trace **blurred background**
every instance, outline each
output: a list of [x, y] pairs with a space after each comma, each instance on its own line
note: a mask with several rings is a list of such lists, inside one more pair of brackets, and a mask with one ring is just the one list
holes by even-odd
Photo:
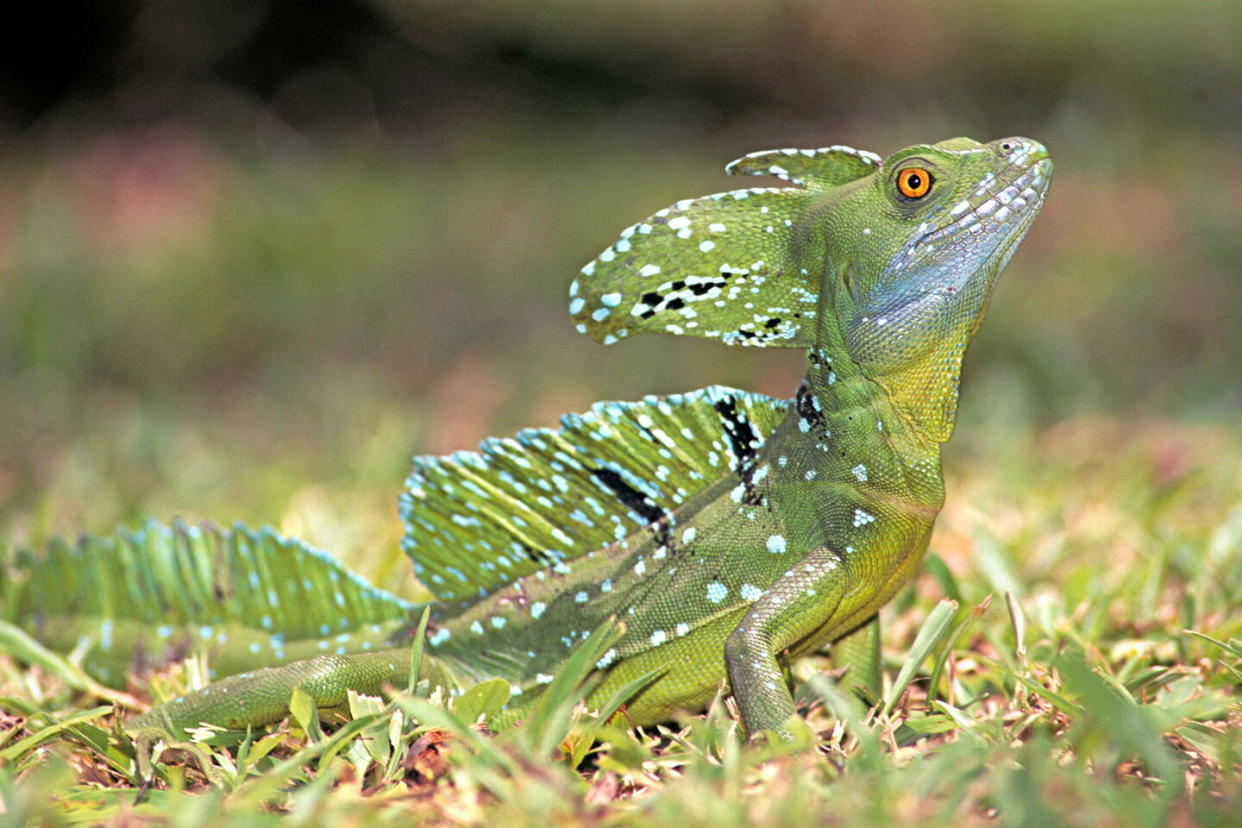
[[1121, 447], [1138, 431], [1150, 450], [1144, 473], [1183, 476], [1195, 462], [1239, 462], [1193, 444], [1235, 432], [1242, 391], [1242, 4], [1229, 0], [1182, 4], [1147, 0], [939, 1], [754, 0], [693, 3], [662, 0], [198, 0], [102, 0], [25, 27], [8, 26], [0, 59], [0, 537], [17, 545], [153, 516], [270, 523], [359, 562], [372, 578], [403, 580], [394, 500], [412, 453], [449, 451], [604, 400], [724, 383], [786, 396], [797, 382], [802, 356], [653, 336], [604, 348], [575, 333], [565, 310], [568, 281], [625, 226], [677, 199], [738, 186], [720, 167], [752, 149], [844, 143], [886, 154], [909, 143], [1026, 134], [1049, 145], [1058, 170], [1045, 211], [1002, 280], [968, 361], [959, 429], [949, 449], [950, 474], [965, 474], [1009, 451], [1089, 444], [1106, 433]]

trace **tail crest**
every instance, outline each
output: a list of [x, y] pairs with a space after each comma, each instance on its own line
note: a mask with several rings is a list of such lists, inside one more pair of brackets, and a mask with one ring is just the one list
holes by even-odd
[[84, 536], [74, 545], [55, 539], [42, 553], [20, 552], [3, 587], [5, 616], [54, 649], [68, 651], [86, 645], [86, 670], [104, 683], [121, 683], [127, 670], [195, 652], [208, 653], [215, 672], [224, 674], [329, 652], [352, 652], [377, 647], [406, 627], [413, 605], [364, 582], [329, 556], [268, 529], [253, 530], [237, 524], [227, 531], [216, 527], [149, 522], [139, 531], [122, 529], [109, 536]]

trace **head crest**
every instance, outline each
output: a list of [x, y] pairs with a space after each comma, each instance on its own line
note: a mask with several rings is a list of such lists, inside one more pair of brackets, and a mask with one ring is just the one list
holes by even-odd
[[793, 263], [791, 251], [802, 214], [821, 191], [869, 175], [879, 167], [879, 158], [870, 153], [837, 146], [811, 150], [783, 149], [751, 153], [725, 167], [730, 174], [774, 175], [798, 186], [789, 188], [746, 188], [681, 201], [624, 230], [619, 240], [584, 267], [570, 289], [570, 310], [581, 331], [606, 344], [638, 332], [658, 332], [714, 338], [731, 345], [807, 347], [813, 338], [821, 275]]

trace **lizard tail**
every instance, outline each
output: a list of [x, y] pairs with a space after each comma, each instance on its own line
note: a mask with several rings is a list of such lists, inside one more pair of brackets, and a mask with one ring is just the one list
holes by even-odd
[[84, 536], [74, 545], [57, 538], [41, 552], [18, 551], [0, 587], [0, 618], [15, 623], [52, 649], [82, 654], [85, 670], [102, 683], [123, 686], [127, 674], [200, 652], [208, 656], [212, 677], [322, 655], [381, 649], [410, 627], [410, 617], [416, 606], [372, 586], [323, 553], [267, 529], [254, 530], [237, 524], [230, 529], [177, 523], [171, 526], [150, 522], [137, 531], [121, 529], [109, 536]]

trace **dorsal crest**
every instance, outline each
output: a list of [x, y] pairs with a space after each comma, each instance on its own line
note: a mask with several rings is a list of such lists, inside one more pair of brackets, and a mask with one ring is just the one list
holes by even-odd
[[585, 413], [563, 416], [561, 429], [525, 429], [514, 439], [484, 441], [478, 452], [459, 452], [448, 457], [417, 457], [400, 503], [409, 530], [402, 544], [413, 559], [417, 576], [440, 600], [457, 601], [479, 597], [531, 573], [550, 568], [554, 574], [567, 574], [574, 560], [609, 545], [647, 542], [671, 531], [677, 510], [699, 491], [725, 475], [741, 472], [786, 414], [788, 402], [713, 385], [691, 393], [627, 403], [598, 403]]

